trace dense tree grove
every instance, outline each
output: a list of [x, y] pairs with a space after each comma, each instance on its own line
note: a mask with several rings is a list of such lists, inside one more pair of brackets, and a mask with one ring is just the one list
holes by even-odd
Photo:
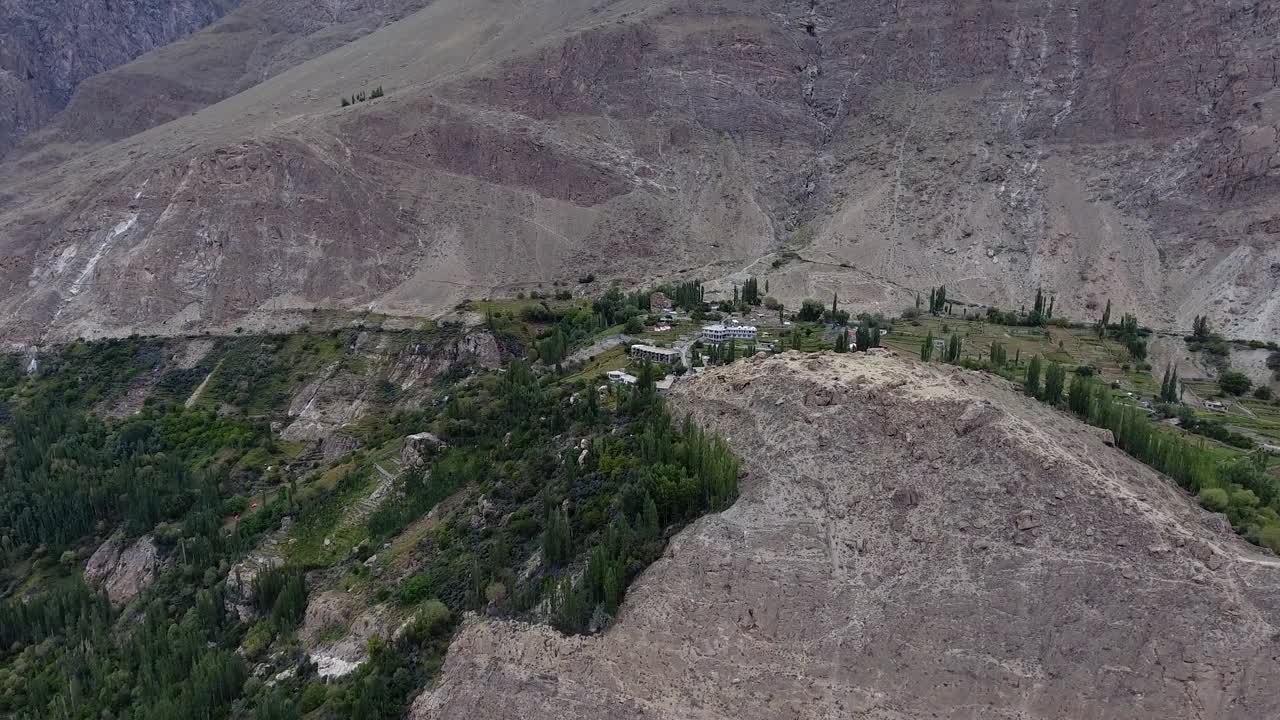
[[[553, 621], [568, 632], [592, 632], [609, 624], [633, 579], [662, 552], [669, 534], [703, 513], [724, 508], [737, 496], [738, 463], [721, 440], [671, 418], [655, 389], [656, 370], [646, 363], [635, 387], [599, 392], [595, 379], [574, 382], [557, 369], [514, 360], [500, 373], [444, 373], [438, 406], [369, 416], [358, 431], [374, 446], [427, 428], [446, 442], [423, 456], [427, 464], [396, 477], [391, 497], [355, 524], [334, 532], [347, 507], [367, 493], [375, 465], [361, 449], [347, 455], [333, 485], [309, 484], [302, 496], [278, 467], [301, 449], [279, 447], [270, 430], [271, 412], [281, 414], [306, 373], [355, 361], [356, 331], [329, 334], [218, 339], [214, 356], [191, 369], [171, 369], [156, 379], [153, 399], [124, 419], [100, 418], [94, 410], [103, 400], [122, 396], [131, 379], [154, 370], [165, 356], [158, 345], [139, 340], [74, 345], [42, 361], [42, 372], [27, 382], [11, 361], [0, 377], [8, 434], [0, 475], [0, 577], [7, 594], [0, 602], [0, 717], [80, 720], [377, 719], [403, 718], [408, 701], [438, 669], [462, 610]], [[268, 683], [250, 677], [253, 665], [291, 659], [314, 578], [370, 578], [363, 560], [465, 487], [479, 492], [508, 522], [478, 528], [447, 513], [429, 535], [430, 563], [378, 597], [412, 618], [394, 640], [371, 639], [368, 662], [342, 681], [320, 682], [305, 661], [294, 675]], [[537, 357], [552, 366], [581, 340], [641, 311], [649, 295], [611, 291], [591, 306], [556, 309], [535, 302], [519, 312], [543, 334], [524, 333]], [[154, 584], [121, 611], [78, 579], [87, 552], [114, 531], [127, 543], [148, 532], [164, 558]], [[236, 564], [288, 515], [293, 521], [288, 563], [242, 578]], [[249, 622], [230, 611], [232, 586], [249, 587]], [[700, 284], [672, 288], [680, 302], [701, 302]], [[327, 548], [330, 535], [363, 537], [358, 547]], [[512, 313], [490, 312], [495, 332], [511, 331]], [[183, 403], [207, 375], [200, 402]], [[18, 401], [7, 399], [13, 387], [28, 382]], [[399, 389], [380, 390], [390, 406]], [[522, 572], [540, 554], [533, 574]]]
[[824, 305], [820, 301], [811, 299], [805, 299], [802, 303], [801, 309], [797, 315], [797, 319], [808, 322], [817, 322], [822, 318], [826, 309]]
[[1229, 461], [1221, 461], [1210, 451], [1198, 446], [1186, 436], [1162, 430], [1138, 407], [1117, 401], [1109, 387], [1085, 375], [1075, 374], [1066, 397], [1068, 409], [1090, 424], [1111, 430], [1118, 447], [1139, 460], [1170, 476], [1185, 489], [1199, 494], [1202, 502], [1213, 509], [1226, 512], [1232, 523], [1246, 538], [1280, 552], [1280, 486], [1274, 476], [1267, 472], [1266, 454], [1259, 453]]
[[701, 309], [704, 301], [704, 291], [701, 281], [695, 280], [672, 285], [659, 286], [657, 290], [662, 292], [672, 300], [674, 306], [689, 312]]
[[1007, 365], [1007, 350], [1002, 343], [993, 342], [989, 349], [989, 361], [993, 367], [1000, 368]]
[[92, 415], [41, 396], [27, 408], [15, 411], [11, 426], [13, 443], [7, 451], [0, 481], [0, 525], [9, 529], [7, 539], [18, 550], [44, 544], [56, 550], [90, 533], [98, 522], [121, 523], [133, 534], [144, 533], [160, 521], [179, 519], [191, 509], [203, 487], [218, 480], [210, 472], [193, 470], [192, 465], [227, 447], [243, 451], [271, 444], [269, 431], [264, 425], [239, 421], [202, 410], [185, 410], [172, 405], [154, 404], [113, 431]]
[[1066, 376], [1066, 372], [1062, 365], [1056, 362], [1050, 362], [1046, 370], [1045, 375], [1043, 394], [1042, 398], [1045, 402], [1056, 405], [1062, 401]]

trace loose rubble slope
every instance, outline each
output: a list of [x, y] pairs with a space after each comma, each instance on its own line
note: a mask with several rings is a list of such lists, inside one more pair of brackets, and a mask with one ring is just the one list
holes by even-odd
[[617, 624], [602, 637], [565, 639], [547, 628], [472, 619], [455, 641], [438, 687], [417, 699], [412, 717], [427, 718], [915, 718], [1259, 718], [1280, 716], [1280, 698], [1271, 691], [1280, 679], [1280, 563], [1237, 540], [1224, 521], [1197, 508], [1171, 482], [1108, 446], [1097, 431], [1018, 394], [1002, 380], [885, 356], [788, 354], [708, 372], [675, 392], [675, 408], [728, 437], [749, 471], [735, 507], [700, 521], [672, 540], [668, 553], [632, 587]]

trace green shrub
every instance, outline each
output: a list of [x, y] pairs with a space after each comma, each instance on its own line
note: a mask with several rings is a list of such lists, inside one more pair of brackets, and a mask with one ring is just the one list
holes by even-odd
[[324, 704], [328, 697], [328, 688], [322, 683], [313, 683], [308, 684], [303, 691], [301, 695], [301, 708], [303, 713], [310, 713]]
[[275, 636], [275, 632], [271, 622], [267, 620], [261, 620], [253, 625], [246, 634], [243, 643], [244, 656], [252, 660], [258, 660], [270, 646]]
[[427, 599], [414, 613], [413, 617], [405, 631], [407, 636], [414, 642], [421, 642], [436, 635], [447, 633], [452, 625], [453, 615], [445, 605], [435, 598]]
[[1232, 509], [1240, 510], [1256, 508], [1260, 503], [1259, 499], [1251, 490], [1245, 489], [1234, 490], [1230, 495], [1230, 505]]
[[1230, 499], [1226, 491], [1221, 488], [1203, 488], [1199, 494], [1199, 499], [1202, 505], [1208, 509], [1215, 512], [1224, 512], [1230, 505]]
[[1245, 374], [1234, 371], [1228, 371], [1221, 374], [1218, 384], [1223, 394], [1239, 396], [1249, 391], [1252, 386], [1252, 382]]
[[1280, 526], [1269, 526], [1262, 529], [1259, 534], [1259, 538], [1262, 545], [1272, 550], [1273, 552], [1280, 553]]

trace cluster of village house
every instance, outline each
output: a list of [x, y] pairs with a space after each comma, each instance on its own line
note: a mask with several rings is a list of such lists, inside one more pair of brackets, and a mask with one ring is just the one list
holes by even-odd
[[[703, 342], [717, 344], [732, 341], [754, 342], [759, 332], [755, 326], [714, 324], [703, 327], [700, 337]], [[667, 348], [646, 344], [635, 344], [630, 346], [630, 357], [639, 360], [647, 360], [660, 365], [673, 366], [683, 360], [683, 351], [679, 349]], [[620, 370], [607, 372], [607, 377], [611, 382], [619, 384], [633, 384], [638, 380], [635, 376]], [[675, 378], [669, 375], [656, 384], [659, 390], [669, 388]]]

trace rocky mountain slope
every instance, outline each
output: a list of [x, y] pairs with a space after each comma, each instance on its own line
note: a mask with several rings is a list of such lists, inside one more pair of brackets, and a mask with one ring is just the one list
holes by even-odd
[[93, 76], [79, 86], [68, 106], [51, 120], [49, 127], [19, 147], [23, 165], [40, 167], [113, 140], [120, 139], [199, 110], [265, 80], [293, 66], [341, 46], [428, 4], [429, 0], [247, 0], [205, 30], [148, 53], [133, 63]]
[[749, 470], [736, 506], [686, 529], [628, 594], [617, 624], [601, 637], [566, 638], [540, 627], [472, 619], [454, 642], [440, 683], [415, 702], [414, 718], [785, 718], [850, 717], [889, 720], [913, 718], [1261, 718], [1280, 714], [1272, 688], [1277, 680], [1280, 564], [1239, 541], [1221, 517], [1204, 513], [1169, 481], [1105, 444], [1097, 432], [978, 374], [884, 357], [787, 355], [713, 370], [676, 392], [676, 408], [726, 436]]
[[[237, 0], [66, 0], [32, 2], [25, 0], [3, 0], [0, 4], [0, 158], [24, 136], [40, 127], [69, 102], [81, 81], [128, 62], [150, 50], [164, 46], [211, 23], [236, 5]], [[99, 107], [98, 111], [109, 111], [109, 107]]]
[[[1095, 0], [900, 4], [867, 0], [605, 1], [439, 0], [381, 30], [339, 46], [346, 29], [277, 53], [223, 21], [227, 46], [262, 48], [266, 62], [223, 51], [219, 33], [154, 55], [100, 80], [59, 122], [56, 144], [6, 168], [0, 198], [0, 297], [7, 337], [23, 339], [137, 331], [174, 332], [314, 305], [436, 314], [466, 296], [528, 289], [585, 275], [631, 281], [682, 274], [729, 282], [751, 274], [770, 277], [772, 293], [789, 302], [834, 292], [863, 306], [896, 311], [922, 288], [946, 282], [953, 298], [1017, 306], [1042, 285], [1056, 291], [1058, 312], [1090, 318], [1107, 299], [1156, 326], [1183, 327], [1205, 311], [1232, 336], [1267, 337], [1280, 330], [1280, 244], [1275, 243], [1276, 31], [1280, 10], [1272, 3], [1144, 3]], [[141, 109], [111, 105], [121, 86], [160, 87], [174, 79], [216, 91]], [[334, 49], [195, 113], [177, 117], [331, 45]], [[351, 23], [384, 11], [389, 18], [415, 4], [350, 4]], [[124, 137], [114, 144], [60, 161], [59, 147]], [[387, 97], [341, 109], [338, 99], [379, 85]], [[258, 4], [265, 19], [299, 6]], [[171, 116], [172, 123], [128, 135]]]

